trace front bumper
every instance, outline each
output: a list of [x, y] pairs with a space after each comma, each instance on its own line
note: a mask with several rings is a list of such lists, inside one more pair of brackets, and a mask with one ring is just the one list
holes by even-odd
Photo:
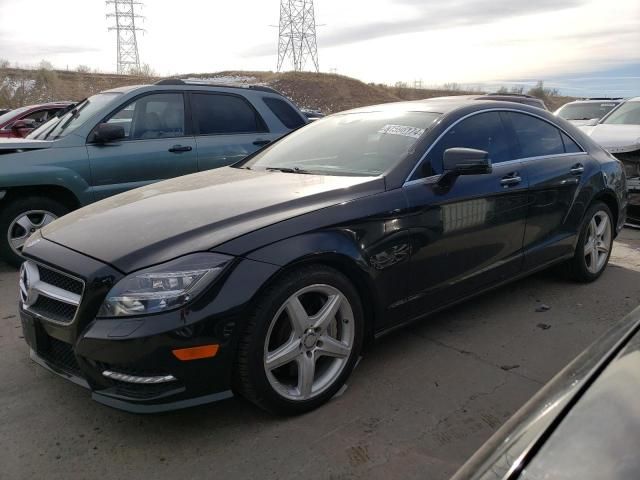
[[[57, 331], [44, 321], [21, 309], [20, 316], [25, 339], [29, 346], [32, 360], [54, 373], [74, 383], [90, 390], [94, 400], [109, 406], [134, 413], [154, 413], [199, 405], [232, 397], [228, 374], [231, 370], [231, 360], [228, 355], [220, 354], [213, 358], [186, 362], [181, 362], [171, 355], [170, 350], [174, 347], [180, 348], [180, 342], [167, 342], [160, 336], [144, 337], [123, 342], [115, 340], [90, 338], [84, 335], [72, 344], [55, 337]], [[143, 378], [159, 374], [173, 375], [175, 380], [155, 384], [131, 383], [108, 378], [102, 374], [106, 369]], [[149, 343], [154, 344], [158, 347], [141, 358], [140, 352], [148, 350]], [[91, 328], [86, 333], [91, 336]]]
[[636, 227], [640, 227], [640, 177], [629, 178], [627, 182], [628, 192], [627, 217], [627, 224]]
[[[57, 374], [90, 390], [94, 399], [109, 406], [137, 413], [151, 413], [193, 406], [230, 397], [236, 347], [252, 297], [262, 284], [276, 272], [278, 267], [266, 263], [242, 259], [197, 299], [181, 309], [149, 316], [106, 319], [94, 318], [108, 291], [125, 275], [110, 266], [39, 237], [24, 249], [25, 256], [40, 265], [82, 280], [86, 286], [74, 318], [65, 324], [53, 322], [31, 308], [27, 311], [20, 304], [20, 313], [25, 339], [32, 351], [31, 356], [35, 361]], [[173, 350], [214, 344], [219, 346], [214, 357], [183, 361], [174, 356]], [[102, 375], [106, 370], [130, 377], [141, 378], [173, 376], [175, 380], [158, 383], [133, 383]]]

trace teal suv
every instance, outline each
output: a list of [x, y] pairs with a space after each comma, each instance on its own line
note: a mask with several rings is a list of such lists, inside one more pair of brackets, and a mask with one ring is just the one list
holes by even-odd
[[180, 80], [164, 80], [154, 85], [132, 86], [105, 91], [71, 106], [33, 132], [24, 140], [0, 140], [0, 258], [15, 266], [21, 263], [21, 250], [27, 238], [35, 231], [70, 211], [98, 200], [157, 181], [224, 166], [237, 162], [290, 131], [307, 123], [307, 119], [290, 101], [273, 89], [260, 86], [217, 86], [193, 83]]

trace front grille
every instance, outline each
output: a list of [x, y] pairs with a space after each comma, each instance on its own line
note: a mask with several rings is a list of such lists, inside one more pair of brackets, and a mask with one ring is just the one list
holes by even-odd
[[72, 321], [75, 316], [78, 307], [66, 303], [40, 295], [34, 304], [28, 308], [30, 311], [38, 315], [59, 323], [68, 323]]
[[43, 342], [41, 346], [38, 347], [38, 355], [45, 360], [53, 365], [66, 372], [80, 377], [82, 374], [73, 350], [72, 345], [54, 338], [52, 337], [47, 337], [47, 341]]
[[38, 265], [38, 269], [41, 281], [78, 295], [83, 294], [83, 283], [79, 280], [68, 276], [64, 274], [41, 265]]
[[618, 153], [617, 152], [614, 156], [623, 163], [625, 170], [626, 175], [628, 179], [636, 177], [640, 177], [640, 150], [630, 152]]
[[75, 319], [84, 289], [84, 282], [72, 276], [43, 265], [30, 261], [26, 261], [21, 269], [20, 278], [20, 288], [23, 305], [26, 310], [48, 321], [68, 325]]

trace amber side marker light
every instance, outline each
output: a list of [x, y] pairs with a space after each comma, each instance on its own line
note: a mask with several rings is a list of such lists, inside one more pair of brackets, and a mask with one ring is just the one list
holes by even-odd
[[214, 357], [217, 353], [219, 349], [219, 345], [215, 344], [202, 346], [179, 349], [176, 349], [172, 351], [175, 357], [182, 361], [187, 361], [199, 359], [208, 358]]

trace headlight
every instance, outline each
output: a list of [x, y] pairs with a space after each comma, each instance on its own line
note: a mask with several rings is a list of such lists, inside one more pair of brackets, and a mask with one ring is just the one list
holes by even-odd
[[142, 315], [160, 312], [179, 307], [187, 303], [205, 289], [231, 261], [232, 257], [214, 253], [200, 253], [185, 256], [169, 262], [133, 273], [119, 281], [109, 292], [98, 313], [98, 317], [116, 317]]

